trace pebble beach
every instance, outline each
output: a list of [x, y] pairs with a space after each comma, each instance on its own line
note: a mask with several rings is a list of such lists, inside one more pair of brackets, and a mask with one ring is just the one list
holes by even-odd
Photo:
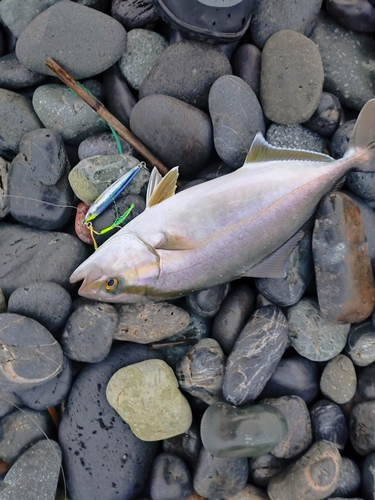
[[[285, 278], [242, 278], [172, 300], [129, 304], [99, 302], [78, 296], [78, 287], [68, 281], [74, 270], [121, 228], [144, 211], [152, 166], [132, 142], [122, 137], [44, 64], [52, 57], [169, 169], [179, 166], [178, 192], [241, 169], [258, 131], [272, 147], [304, 150], [338, 159], [346, 154], [359, 111], [375, 94], [375, 0], [189, 0], [0, 0], [0, 500], [275, 500], [375, 500], [375, 172], [350, 172], [339, 186], [321, 199], [308, 230], [288, 259]], [[82, 223], [88, 210], [104, 190], [143, 161], [147, 162], [115, 201], [93, 221], [94, 234]]]

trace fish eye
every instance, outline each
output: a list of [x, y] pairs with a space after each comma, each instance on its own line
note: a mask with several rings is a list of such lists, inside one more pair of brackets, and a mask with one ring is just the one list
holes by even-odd
[[111, 291], [115, 289], [118, 286], [119, 282], [118, 278], [114, 277], [112, 278], [110, 278], [106, 281], [105, 288], [107, 291]]

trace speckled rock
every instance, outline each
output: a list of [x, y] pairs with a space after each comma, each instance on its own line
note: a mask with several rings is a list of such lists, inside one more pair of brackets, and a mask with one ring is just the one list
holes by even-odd
[[349, 333], [345, 350], [346, 353], [355, 365], [360, 367], [369, 365], [375, 361], [375, 329], [373, 323], [368, 320], [352, 326]]
[[[338, 483], [339, 473], [342, 460], [340, 454], [334, 445], [325, 441], [321, 441], [314, 444], [309, 451], [278, 476], [271, 480], [267, 490], [269, 497], [273, 500], [297, 500], [301, 498], [305, 498], [311, 500], [320, 500], [326, 498], [335, 490]], [[321, 472], [324, 468], [324, 474]]]
[[117, 307], [119, 317], [117, 327], [114, 335], [114, 339], [132, 341], [138, 343], [149, 343], [164, 339], [180, 332], [188, 326], [190, 322], [189, 314], [182, 309], [172, 304], [165, 302], [153, 302], [145, 304], [124, 304]]
[[353, 409], [350, 415], [349, 428], [349, 435], [353, 447], [358, 454], [365, 456], [375, 451], [375, 401], [367, 401], [356, 405]]
[[234, 75], [239, 77], [247, 83], [259, 99], [260, 85], [261, 55], [259, 48], [252, 44], [244, 43], [237, 48], [233, 54], [231, 61]]
[[375, 301], [375, 287], [366, 233], [359, 208], [349, 196], [338, 192], [333, 192], [323, 198], [316, 215], [313, 237], [313, 250], [318, 298], [322, 314], [329, 320], [342, 323], [357, 323], [366, 319], [374, 309]]
[[0, 18], [2, 19], [2, 23], [10, 29], [14, 36], [18, 38], [21, 33], [25, 28], [36, 16], [60, 0], [31, 0], [26, 3], [21, 0], [6, 0], [0, 3]]
[[321, 58], [317, 47], [310, 39], [292, 30], [284, 30], [276, 33], [269, 38], [264, 47], [262, 55], [260, 98], [264, 114], [272, 121], [282, 124], [296, 124], [304, 122], [311, 117], [319, 104], [322, 92], [324, 76]]
[[324, 85], [326, 91], [334, 94], [340, 100], [341, 104], [356, 109], [360, 110], [366, 102], [375, 95], [375, 69], [371, 63], [373, 56], [373, 41], [371, 36], [366, 34], [351, 32], [337, 24], [322, 11], [318, 18], [316, 26], [310, 38], [319, 48], [323, 64], [325, 76]]
[[117, 20], [128, 30], [130, 30], [146, 26], [158, 20], [159, 18], [159, 9], [154, 5], [152, 0], [128, 0], [124, 2], [123, 0], [112, 0], [111, 15]]
[[306, 127], [323, 136], [331, 136], [339, 126], [342, 115], [342, 110], [341, 105], [336, 96], [327, 92], [323, 92], [317, 108], [312, 116], [305, 124]]
[[338, 449], [342, 450], [345, 448], [348, 438], [348, 430], [345, 417], [339, 406], [328, 400], [320, 400], [314, 404], [310, 412], [314, 439], [316, 441], [320, 441], [322, 440], [332, 442]]
[[325, 368], [324, 368], [320, 382], [320, 387], [324, 396], [338, 404], [342, 404], [346, 403], [352, 399], [356, 391], [357, 379], [354, 367], [352, 361], [346, 356], [341, 354], [329, 361]]
[[[211, 121], [206, 113], [178, 99], [165, 95], [149, 95], [142, 99], [134, 106], [130, 118], [130, 127], [132, 132], [155, 154], [162, 160], [169, 169], [178, 165], [181, 176], [191, 175], [207, 164], [213, 145], [212, 127]], [[163, 125], [163, 134], [159, 134], [161, 122]]]
[[[163, 360], [148, 360], [119, 369], [111, 378], [107, 386], [106, 393], [108, 401], [130, 427], [137, 437], [145, 441], [155, 441], [178, 435], [186, 431], [192, 423], [192, 414], [189, 404], [178, 388], [178, 383], [171, 368]], [[148, 418], [152, 411], [153, 419]]]
[[289, 335], [292, 345], [297, 352], [308, 359], [315, 361], [325, 361], [333, 358], [341, 352], [346, 343], [350, 328], [350, 324], [338, 324], [324, 318], [315, 299], [303, 298], [295, 305], [290, 307], [287, 314], [289, 327]]
[[18, 60], [14, 52], [1, 56], [0, 61], [0, 87], [12, 90], [20, 89], [26, 87], [39, 84], [45, 79], [45, 76], [30, 70], [21, 64]]
[[240, 78], [232, 75], [224, 75], [216, 80], [211, 87], [209, 94], [209, 110], [213, 125], [214, 139], [215, 148], [220, 158], [233, 168], [238, 168], [242, 166], [245, 160], [256, 133], [260, 132], [265, 133], [265, 125], [262, 110], [255, 94], [251, 88]]
[[21, 139], [24, 134], [32, 130], [40, 128], [43, 126], [35, 112], [29, 100], [16, 92], [4, 89], [0, 89], [0, 114], [2, 118], [0, 122], [0, 155], [7, 159], [12, 159], [18, 152], [19, 144]]
[[369, 201], [375, 200], [375, 172], [350, 172], [348, 176], [346, 184], [350, 190], [359, 196], [363, 199]]
[[228, 402], [234, 405], [246, 404], [253, 400], [259, 395], [275, 369], [283, 354], [288, 342], [288, 331], [286, 318], [280, 309], [272, 305], [256, 310], [240, 334], [227, 361], [223, 384], [223, 395]]
[[291, 1], [285, 1], [281, 4], [276, 0], [255, 0], [253, 10], [253, 15], [250, 26], [250, 31], [256, 45], [262, 49], [269, 37], [282, 30], [293, 30], [302, 34], [308, 37], [311, 33], [322, 4], [322, 0], [315, 0], [313, 1], [305, 0], [297, 2]]
[[128, 34], [126, 48], [119, 61], [119, 68], [127, 83], [135, 90], [139, 90], [144, 80], [152, 68], [157, 58], [168, 46], [167, 40], [156, 32], [144, 29], [133, 29]]
[[211, 86], [220, 76], [233, 73], [227, 57], [220, 49], [210, 43], [185, 40], [178, 43], [173, 44], [164, 51], [159, 57], [153, 68], [143, 82], [140, 91], [140, 99], [153, 94], [162, 94], [174, 97], [189, 104], [203, 109], [207, 108], [209, 90]]
[[[120, 155], [95, 156], [81, 160], [69, 173], [69, 181], [76, 196], [90, 206], [103, 191], [119, 178], [137, 165], [140, 162], [132, 156], [126, 154]], [[126, 192], [135, 194], [144, 193], [149, 179], [149, 174], [146, 169], [142, 169], [133, 180], [130, 185], [126, 188]]]
[[33, 19], [22, 32], [17, 42], [16, 53], [19, 60], [28, 68], [39, 73], [50, 75], [54, 73], [45, 66], [46, 57], [52, 57], [67, 71], [76, 79], [87, 78], [102, 72], [114, 64], [120, 57], [125, 47], [126, 39], [126, 32], [119, 22], [111, 17], [83, 5], [68, 1], [59, 1]]
[[301, 149], [310, 151], [314, 151], [327, 154], [328, 153], [327, 146], [328, 145], [327, 140], [312, 131], [301, 125], [287, 125], [273, 124], [267, 129], [266, 140], [272, 145], [282, 147], [288, 147], [294, 149]]
[[193, 493], [193, 488], [191, 475], [189, 470], [183, 459], [172, 454], [162, 453], [155, 459], [150, 479], [150, 492], [152, 500], [173, 500], [177, 498], [180, 500], [187, 500], [189, 495]]
[[373, 33], [375, 21], [375, 9], [368, 0], [357, 0], [343, 3], [339, 0], [330, 0], [327, 4], [327, 12], [331, 18], [338, 22], [343, 26], [350, 30], [366, 33]]

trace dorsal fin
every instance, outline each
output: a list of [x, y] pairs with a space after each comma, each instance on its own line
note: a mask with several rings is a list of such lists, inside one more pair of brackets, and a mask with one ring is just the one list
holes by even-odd
[[149, 202], [150, 199], [157, 186], [160, 182], [162, 179], [162, 175], [161, 175], [156, 167], [153, 167], [149, 180], [147, 189], [146, 200], [146, 206], [148, 206]]
[[177, 181], [179, 173], [177, 167], [172, 168], [165, 176], [161, 178], [160, 174], [152, 176], [154, 175], [155, 166], [150, 177], [150, 183], [153, 176], [153, 190], [148, 190], [147, 195], [147, 208], [155, 205], [174, 195], [177, 187]]
[[333, 161], [333, 158], [325, 154], [311, 151], [301, 150], [286, 148], [280, 148], [270, 145], [264, 138], [262, 134], [258, 132], [255, 137], [251, 146], [244, 165], [249, 163], [275, 161], [300, 160], [326, 162]]

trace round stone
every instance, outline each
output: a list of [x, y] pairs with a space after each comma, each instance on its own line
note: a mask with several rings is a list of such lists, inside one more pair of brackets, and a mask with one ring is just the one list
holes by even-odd
[[312, 423], [313, 433], [315, 441], [320, 441], [322, 440], [332, 442], [338, 449], [343, 450], [346, 445], [348, 437], [348, 431], [345, 417], [339, 406], [332, 402], [327, 400], [320, 400], [312, 407], [310, 415]]
[[10, 89], [12, 90], [19, 89], [34, 85], [40, 84], [45, 78], [45, 76], [39, 73], [33, 72], [21, 64], [18, 60], [14, 52], [12, 52], [0, 58], [0, 87]]
[[104, 132], [89, 137], [80, 143], [78, 150], [78, 155], [80, 160], [96, 156], [126, 154], [134, 156], [135, 151], [129, 143], [120, 137], [118, 137], [121, 148], [121, 152], [119, 149], [114, 135], [110, 132]]
[[183, 459], [172, 454], [162, 453], [157, 456], [154, 462], [150, 480], [150, 492], [152, 500], [162, 500], [187, 499], [193, 493], [192, 478], [189, 470]]
[[192, 422], [192, 414], [189, 404], [178, 388], [178, 383], [173, 371], [163, 360], [147, 360], [121, 369], [114, 374], [108, 383], [106, 393], [108, 401], [130, 427], [137, 437], [145, 441], [156, 441], [175, 436], [184, 432], [189, 428]]
[[353, 409], [350, 415], [349, 430], [350, 439], [354, 449], [360, 455], [365, 456], [375, 451], [375, 401], [367, 401], [356, 405]]
[[341, 354], [329, 361], [323, 371], [320, 382], [320, 387], [324, 396], [338, 404], [342, 404], [346, 403], [352, 399], [356, 391], [357, 383], [357, 379], [353, 363], [347, 356]]
[[354, 365], [362, 367], [369, 365], [375, 361], [375, 328], [372, 321], [368, 320], [352, 326], [349, 333], [345, 350], [347, 354], [354, 364]]
[[323, 92], [318, 106], [311, 118], [304, 124], [311, 130], [323, 136], [331, 136], [339, 126], [342, 115], [342, 110], [341, 105], [337, 97], [332, 94], [325, 92]]

